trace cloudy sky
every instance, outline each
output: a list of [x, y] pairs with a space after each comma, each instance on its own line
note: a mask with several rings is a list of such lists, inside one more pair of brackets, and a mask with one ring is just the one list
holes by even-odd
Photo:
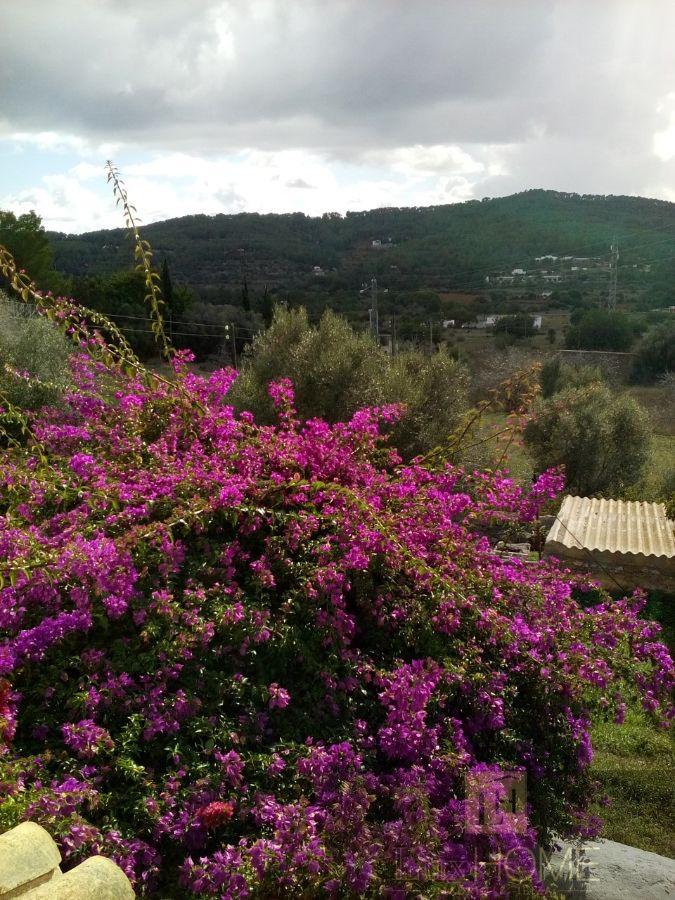
[[132, 0], [0, 0], [0, 209], [36, 210], [49, 228], [77, 232], [122, 224], [105, 182], [104, 163], [111, 156], [125, 175], [131, 197], [145, 222], [197, 212], [303, 211], [309, 214], [393, 205], [426, 205], [508, 194], [534, 186], [580, 192], [647, 195], [675, 201], [675, 1], [665, 0]]

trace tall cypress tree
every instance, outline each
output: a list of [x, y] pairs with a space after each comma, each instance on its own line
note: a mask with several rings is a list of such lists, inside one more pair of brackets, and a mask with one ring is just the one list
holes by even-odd
[[160, 283], [162, 295], [168, 310], [173, 311], [173, 286], [169, 270], [167, 258], [165, 256], [163, 260]]
[[274, 302], [266, 284], [265, 286], [262, 301], [261, 313], [266, 327], [270, 327], [273, 319], [274, 309]]

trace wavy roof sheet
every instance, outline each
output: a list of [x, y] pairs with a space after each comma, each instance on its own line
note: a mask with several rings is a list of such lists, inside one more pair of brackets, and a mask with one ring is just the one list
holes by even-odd
[[618, 562], [622, 556], [633, 565], [643, 564], [664, 569], [669, 573], [675, 570], [675, 523], [667, 518], [664, 504], [633, 501], [595, 499], [567, 495], [546, 540], [545, 553], [562, 557], [589, 558], [588, 550], [601, 561]]

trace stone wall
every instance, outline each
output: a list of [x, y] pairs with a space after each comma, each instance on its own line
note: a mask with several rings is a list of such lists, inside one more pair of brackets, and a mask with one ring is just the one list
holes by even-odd
[[675, 593], [675, 572], [671, 565], [671, 572], [648, 564], [637, 565], [609, 563], [598, 564], [594, 562], [590, 555], [585, 559], [579, 560], [562, 556], [545, 548], [543, 554], [543, 558], [555, 557], [567, 568], [582, 575], [590, 575], [604, 588], [613, 593], [620, 591], [631, 592], [637, 588], [652, 591], [659, 591], [669, 594]]
[[33, 822], [25, 822], [0, 835], [0, 900], [108, 900], [134, 900], [135, 895], [130, 883], [123, 871], [109, 859], [99, 856], [92, 857], [66, 873], [62, 873], [60, 868], [61, 856], [57, 846], [47, 831]]

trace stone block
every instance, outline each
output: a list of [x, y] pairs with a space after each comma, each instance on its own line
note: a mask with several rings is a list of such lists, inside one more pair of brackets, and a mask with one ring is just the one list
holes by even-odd
[[135, 895], [130, 883], [123, 871], [114, 863], [105, 857], [95, 856], [83, 862], [73, 869], [65, 873], [56, 881], [42, 885], [22, 895], [21, 900], [134, 900]]
[[25, 822], [0, 835], [0, 900], [11, 900], [15, 897], [21, 896], [28, 890], [58, 878], [61, 874], [59, 868], [61, 856], [57, 846], [48, 832], [34, 822]]
[[588, 843], [579, 845], [564, 843], [550, 855], [540, 853], [539, 870], [545, 883], [570, 900], [646, 900], [666, 900], [675, 896], [675, 860], [619, 843], [606, 840], [599, 840], [592, 844]]

